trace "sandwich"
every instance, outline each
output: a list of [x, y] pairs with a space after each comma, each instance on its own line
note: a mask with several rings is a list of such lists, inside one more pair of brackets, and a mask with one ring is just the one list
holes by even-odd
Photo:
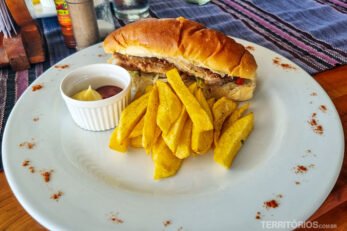
[[130, 71], [135, 71], [140, 78], [150, 76], [158, 78], [164, 78], [166, 72], [173, 68], [177, 68], [184, 82], [197, 81], [199, 87], [203, 88], [206, 98], [219, 98], [225, 96], [233, 100], [242, 101], [252, 98], [256, 83], [256, 74], [257, 64], [252, 54], [240, 44], [231, 38], [220, 32], [207, 28], [196, 22], [180, 17], [179, 18], [155, 19], [144, 19], [127, 25], [121, 28], [116, 30], [107, 36], [103, 44], [105, 52], [112, 54], [112, 62], [125, 68]]

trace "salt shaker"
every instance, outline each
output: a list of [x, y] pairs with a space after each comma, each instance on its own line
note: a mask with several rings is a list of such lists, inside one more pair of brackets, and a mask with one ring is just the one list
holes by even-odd
[[71, 15], [73, 29], [77, 47], [75, 47], [79, 50], [85, 48], [98, 42], [99, 40], [99, 34], [95, 11], [94, 8], [94, 4], [93, 0], [67, 0], [68, 7], [70, 12], [70, 17]]
[[109, 0], [94, 0], [94, 4], [99, 32], [100, 38], [103, 39], [110, 33], [115, 29], [115, 25], [113, 17], [110, 6]]

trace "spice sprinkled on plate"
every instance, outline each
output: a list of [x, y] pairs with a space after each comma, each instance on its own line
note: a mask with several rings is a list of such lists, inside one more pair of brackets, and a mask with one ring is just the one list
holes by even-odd
[[317, 93], [315, 92], [313, 92], [309, 95], [313, 96], [317, 96]]
[[37, 84], [33, 86], [32, 87], [32, 91], [34, 92], [39, 90], [43, 88], [43, 85], [41, 84]]
[[264, 204], [265, 208], [269, 209], [272, 208], [276, 208], [280, 205], [279, 204], [276, 200], [272, 199], [273, 200], [265, 201]]
[[308, 169], [306, 166], [302, 165], [297, 165], [295, 168], [295, 173], [301, 173], [302, 174], [307, 172], [308, 170]]
[[56, 65], [53, 67], [59, 70], [62, 70], [70, 67], [70, 65], [66, 64], [62, 64], [64, 65]]
[[276, 65], [280, 64], [280, 58], [279, 57], [275, 57], [273, 60], [273, 64], [277, 64]]
[[48, 170], [50, 171], [43, 171], [42, 170], [41, 175], [46, 183], [47, 183], [51, 180], [51, 176], [53, 172], [53, 170]]
[[313, 131], [317, 134], [322, 135], [324, 131], [323, 126], [319, 124], [317, 118], [316, 120], [317, 113], [312, 113], [310, 120], [308, 122], [310, 125]]
[[320, 135], [322, 135], [324, 131], [323, 126], [321, 125], [319, 125], [314, 128], [314, 132]]
[[319, 109], [323, 112], [326, 112], [327, 111], [327, 107], [324, 105], [320, 105]]
[[33, 166], [29, 166], [29, 170], [31, 173], [35, 173], [35, 168]]
[[23, 167], [25, 167], [29, 165], [30, 161], [28, 160], [24, 160], [22, 164]]
[[109, 218], [112, 222], [116, 224], [120, 224], [124, 223], [124, 220], [123, 220], [118, 217], [118, 212], [117, 214], [111, 213], [109, 217]]
[[316, 120], [312, 118], [309, 122], [311, 126], [316, 126], [317, 125], [317, 121]]
[[22, 166], [26, 168], [27, 166], [28, 168], [31, 173], [35, 173], [35, 169], [34, 166], [31, 165], [29, 160], [25, 160], [22, 162]]
[[298, 185], [302, 184], [298, 181], [295, 181], [296, 186], [297, 185]]
[[50, 198], [56, 201], [58, 201], [63, 194], [63, 192], [62, 191], [58, 191], [57, 193], [52, 194]]
[[282, 63], [280, 58], [279, 57], [275, 57], [274, 59], [273, 57], [273, 64], [277, 65], [278, 66], [282, 67], [282, 69], [286, 70], [293, 69], [291, 70], [295, 70], [297, 69], [293, 66], [287, 63]]
[[34, 142], [23, 142], [19, 144], [19, 147], [23, 148], [32, 149], [36, 146], [36, 143]]
[[295, 69], [293, 70], [297, 69], [293, 66], [289, 64], [285, 63], [281, 63], [281, 67], [284, 69]]
[[172, 224], [172, 221], [171, 220], [167, 220], [163, 222], [163, 225], [166, 227]]
[[39, 117], [34, 117], [33, 120], [35, 122], [39, 121]]
[[261, 218], [261, 213], [258, 211], [256, 214], [255, 219], [260, 220]]
[[311, 164], [306, 166], [302, 165], [297, 165], [297, 166], [293, 168], [296, 174], [303, 174], [307, 172], [308, 172], [308, 170], [315, 167], [315, 165], [313, 164]]

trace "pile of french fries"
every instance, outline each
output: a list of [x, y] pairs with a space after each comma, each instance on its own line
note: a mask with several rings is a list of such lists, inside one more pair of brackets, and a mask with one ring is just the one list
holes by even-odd
[[119, 124], [112, 133], [109, 146], [112, 149], [119, 152], [126, 152], [129, 145], [136, 148], [144, 148], [147, 154], [151, 154], [154, 164], [154, 179], [160, 179], [175, 175], [179, 169], [184, 159], [194, 154], [205, 154], [214, 146], [214, 161], [228, 169], [231, 165], [233, 160], [236, 155], [252, 130], [254, 122], [253, 112], [243, 116], [249, 106], [248, 102], [239, 107], [235, 102], [224, 97], [217, 100], [213, 99], [206, 100], [206, 99], [201, 89], [197, 87], [196, 83], [192, 84], [188, 87], [184, 84], [177, 70], [173, 69], [166, 73], [168, 82], [158, 81], [152, 86], [147, 88], [143, 95], [136, 94], [134, 101], [125, 108], [121, 115]]

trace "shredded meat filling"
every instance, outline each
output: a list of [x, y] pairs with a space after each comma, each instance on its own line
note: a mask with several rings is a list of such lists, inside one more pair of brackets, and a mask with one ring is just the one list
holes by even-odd
[[233, 78], [222, 78], [224, 77], [205, 68], [198, 67], [193, 65], [181, 65], [178, 67], [164, 59], [160, 59], [153, 57], [141, 57], [125, 55], [118, 53], [114, 53], [113, 57], [118, 65], [122, 66], [127, 69], [133, 71], [139, 71], [151, 73], [155, 73], [164, 74], [168, 71], [173, 68], [177, 68], [182, 74], [189, 76], [193, 76], [198, 77], [204, 80], [205, 84], [210, 85], [221, 85], [225, 83], [225, 82], [229, 82], [233, 80]]

